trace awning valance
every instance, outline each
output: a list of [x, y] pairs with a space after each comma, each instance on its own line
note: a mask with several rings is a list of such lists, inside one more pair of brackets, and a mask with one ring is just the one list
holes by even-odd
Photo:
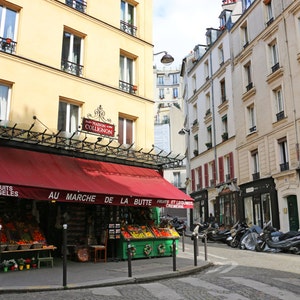
[[181, 191], [163, 178], [156, 170], [125, 165], [97, 161], [38, 152], [6, 147], [0, 147], [0, 196], [6, 196], [40, 200], [51, 200], [75, 203], [98, 204], [152, 207], [193, 208], [193, 199]]

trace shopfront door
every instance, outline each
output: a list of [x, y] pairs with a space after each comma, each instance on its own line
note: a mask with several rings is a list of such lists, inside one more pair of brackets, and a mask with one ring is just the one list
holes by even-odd
[[288, 207], [289, 225], [290, 231], [298, 231], [299, 229], [299, 219], [298, 212], [297, 197], [294, 195], [292, 195], [287, 197]]

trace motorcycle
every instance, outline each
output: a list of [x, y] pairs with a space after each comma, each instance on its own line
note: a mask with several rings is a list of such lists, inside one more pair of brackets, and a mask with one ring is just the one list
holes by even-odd
[[241, 238], [240, 243], [240, 249], [245, 249], [254, 251], [257, 243], [257, 239], [259, 235], [262, 231], [261, 227], [260, 227], [256, 225], [253, 225], [246, 229], [246, 230], [244, 234]]
[[186, 225], [184, 220], [180, 220], [176, 217], [174, 217], [171, 221], [171, 226], [180, 234], [178, 235], [183, 235], [184, 232], [185, 234], [186, 229]]
[[[205, 230], [202, 232], [205, 233], [207, 238], [207, 241], [220, 242], [227, 243], [227, 239], [230, 235], [230, 230], [228, 229], [222, 229], [215, 224], [212, 226], [210, 226]], [[204, 239], [202, 239], [202, 242], [204, 242]]]
[[291, 232], [283, 234], [278, 231], [272, 227], [270, 220], [263, 228], [263, 230], [260, 234], [258, 238], [257, 243], [254, 249], [259, 252], [263, 251], [278, 252], [290, 252], [296, 254], [300, 254], [300, 232]]
[[248, 226], [245, 222], [242, 222], [238, 221], [237, 223], [233, 225], [230, 231], [231, 235], [227, 238], [227, 244], [233, 248], [235, 248], [240, 247], [241, 239], [244, 234], [249, 227]]

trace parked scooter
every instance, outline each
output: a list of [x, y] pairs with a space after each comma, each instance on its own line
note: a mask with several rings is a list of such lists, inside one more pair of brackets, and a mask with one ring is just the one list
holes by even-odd
[[182, 233], [186, 231], [186, 225], [184, 220], [180, 220], [176, 217], [174, 217], [171, 221], [171, 226], [180, 234], [178, 235], [182, 235], [184, 234]]
[[290, 232], [285, 234], [281, 233], [272, 227], [270, 220], [264, 227], [263, 230], [259, 236], [255, 248], [255, 250], [259, 252], [263, 251], [278, 252], [290, 252], [296, 254], [300, 254], [300, 232]]
[[204, 232], [206, 233], [207, 241], [220, 242], [227, 243], [227, 239], [230, 235], [230, 230], [228, 229], [222, 229], [215, 224], [213, 225], [215, 226], [211, 226], [207, 228], [207, 229], [202, 232]]
[[252, 225], [247, 229], [246, 230], [244, 234], [241, 238], [240, 243], [240, 249], [245, 249], [254, 251], [257, 243], [257, 239], [259, 235], [262, 231], [261, 227], [260, 227], [256, 225]]
[[232, 247], [235, 248], [240, 247], [241, 239], [244, 234], [249, 227], [248, 227], [247, 223], [238, 221], [237, 223], [233, 225], [230, 231], [231, 235], [227, 238], [227, 244]]

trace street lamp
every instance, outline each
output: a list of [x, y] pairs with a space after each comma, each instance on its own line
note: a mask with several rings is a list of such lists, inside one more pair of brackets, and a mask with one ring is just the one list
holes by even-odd
[[190, 134], [190, 130], [188, 129], [183, 128], [177, 133], [180, 135], [185, 135], [186, 133]]
[[172, 56], [165, 51], [160, 51], [162, 52], [159, 52], [152, 55], [154, 56], [164, 53], [164, 54], [161, 59], [161, 63], [167, 66], [171, 65], [173, 63], [174, 59]]

